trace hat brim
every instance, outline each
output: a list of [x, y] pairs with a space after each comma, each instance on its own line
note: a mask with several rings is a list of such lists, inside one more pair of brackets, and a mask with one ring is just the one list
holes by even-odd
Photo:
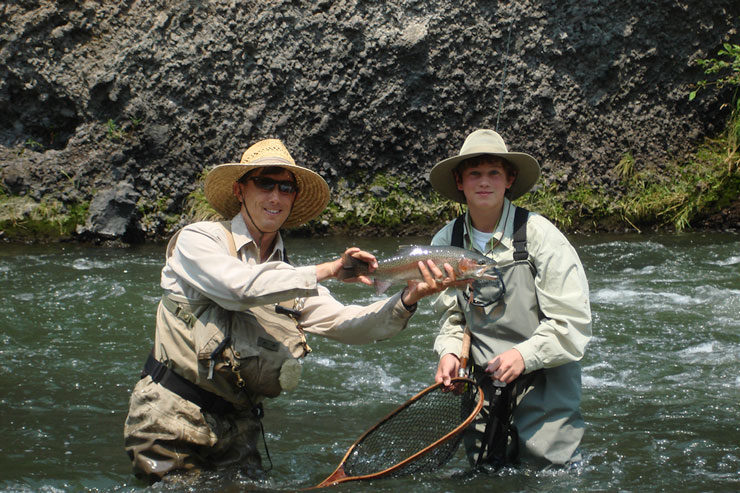
[[497, 153], [485, 152], [476, 152], [451, 157], [437, 163], [430, 172], [429, 180], [435, 190], [443, 196], [456, 202], [467, 203], [464, 193], [457, 188], [457, 183], [453, 171], [460, 162], [467, 159], [483, 155], [495, 156], [510, 162], [517, 170], [517, 176], [510, 189], [509, 198], [514, 200], [520, 197], [533, 188], [540, 175], [540, 166], [536, 159], [529, 154], [514, 152]]
[[204, 190], [207, 201], [217, 212], [227, 219], [231, 219], [240, 211], [241, 205], [238, 199], [233, 193], [233, 183], [251, 170], [270, 166], [279, 166], [292, 173], [295, 177], [299, 190], [291, 212], [282, 227], [294, 227], [305, 223], [319, 216], [326, 207], [329, 201], [330, 195], [328, 184], [320, 175], [308, 169], [278, 158], [260, 159], [260, 164], [225, 163], [214, 167], [208, 174], [205, 181]]

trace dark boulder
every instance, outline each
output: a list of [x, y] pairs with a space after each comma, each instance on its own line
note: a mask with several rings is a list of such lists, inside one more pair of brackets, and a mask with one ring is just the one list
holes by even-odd
[[127, 182], [122, 182], [113, 187], [98, 191], [90, 204], [88, 220], [84, 227], [78, 227], [78, 233], [84, 237], [107, 239], [121, 239], [130, 243], [136, 241], [137, 232], [132, 229], [136, 215], [136, 206], [139, 195], [131, 184]]

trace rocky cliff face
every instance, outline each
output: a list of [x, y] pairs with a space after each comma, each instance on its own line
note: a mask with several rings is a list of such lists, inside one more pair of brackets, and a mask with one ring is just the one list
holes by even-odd
[[[295, 159], [322, 174], [335, 189], [341, 177], [349, 177], [349, 188], [367, 184], [375, 173], [400, 175], [411, 190], [428, 191], [426, 175], [434, 163], [457, 152], [466, 134], [478, 127], [498, 128], [511, 150], [530, 152], [542, 162], [544, 182], [566, 183], [583, 174], [609, 187], [611, 170], [628, 151], [641, 167], [683, 155], [704, 137], [722, 129], [727, 113], [720, 107], [731, 95], [707, 91], [689, 103], [689, 86], [703, 76], [693, 60], [713, 56], [722, 43], [736, 37], [740, 8], [738, 0], [465, 1], [431, 0], [359, 1], [355, 0], [315, 1], [158, 0], [125, 2], [9, 0], [0, 5], [0, 171], [5, 189], [12, 194], [70, 202], [91, 201], [95, 213], [113, 210], [111, 223], [88, 224], [88, 230], [113, 237], [155, 238], [168, 232], [165, 214], [178, 211], [204, 169], [219, 163], [238, 161], [244, 148], [262, 138], [279, 137], [287, 144]], [[162, 217], [141, 221], [141, 204], [158, 204]]]

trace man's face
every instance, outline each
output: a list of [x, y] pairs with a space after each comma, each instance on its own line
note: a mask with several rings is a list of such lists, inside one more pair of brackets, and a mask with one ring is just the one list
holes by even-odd
[[[260, 232], [274, 232], [278, 231], [289, 215], [297, 195], [296, 191], [289, 192], [281, 189], [285, 189], [285, 182], [295, 184], [295, 180], [292, 174], [285, 170], [275, 174], [261, 175], [260, 169], [247, 178], [234, 184], [234, 192], [237, 197], [247, 209], [249, 215], [242, 213], [246, 224], [256, 226]], [[283, 188], [279, 185], [283, 181]]]
[[511, 187], [516, 177], [508, 175], [500, 159], [492, 156], [482, 156], [477, 164], [465, 168], [460, 175], [456, 177], [457, 188], [464, 193], [469, 208], [482, 210], [487, 209], [496, 210], [502, 206], [505, 192]]

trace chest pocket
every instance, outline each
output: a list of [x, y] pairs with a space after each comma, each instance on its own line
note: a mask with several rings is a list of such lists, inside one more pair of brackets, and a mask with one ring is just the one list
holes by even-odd
[[297, 360], [307, 353], [303, 340], [291, 318], [275, 313], [273, 305], [253, 308], [245, 312], [234, 312], [232, 315], [229, 346], [224, 350], [223, 364], [216, 367], [221, 372], [231, 372], [238, 386], [246, 389], [251, 392], [268, 397], [276, 397], [282, 390], [293, 390], [298, 384], [301, 372], [301, 363]]

